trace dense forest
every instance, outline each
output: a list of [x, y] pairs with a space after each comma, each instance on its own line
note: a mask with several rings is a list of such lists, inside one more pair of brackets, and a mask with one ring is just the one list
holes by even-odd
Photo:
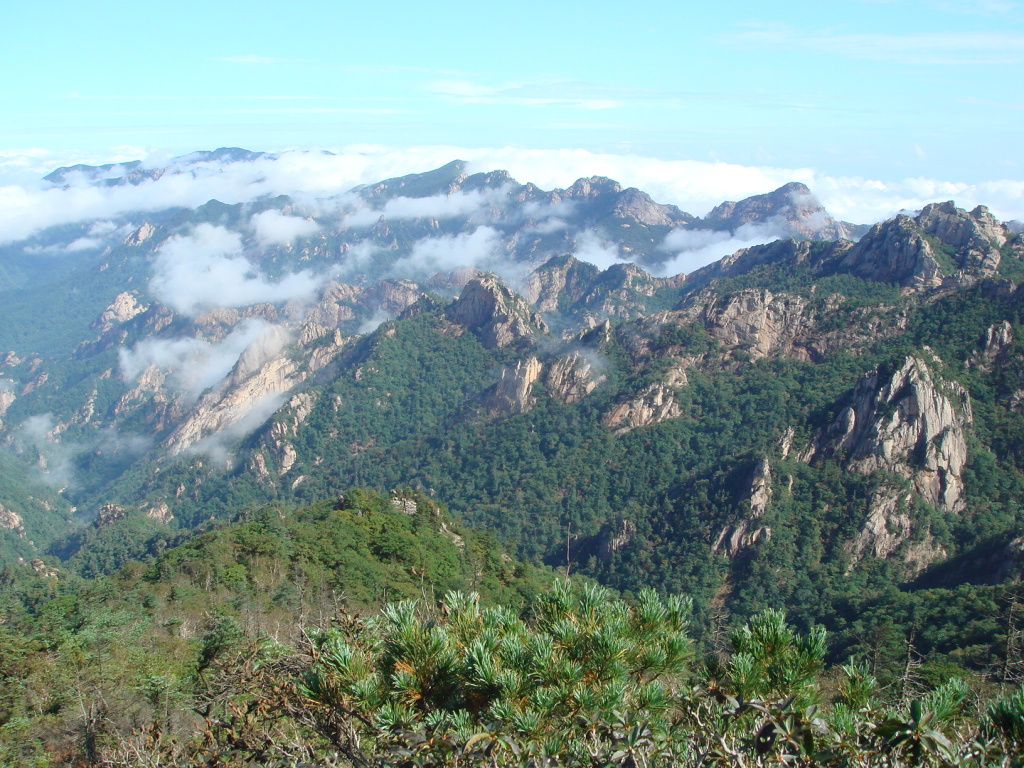
[[[14, 765], [1014, 765], [1024, 737], [1024, 594], [1024, 288], [1024, 237], [980, 207], [969, 212], [946, 202], [866, 228], [834, 221], [799, 184], [726, 207], [795, 236], [737, 252], [688, 275], [661, 276], [670, 232], [730, 233], [741, 216], [697, 218], [598, 176], [549, 193], [498, 172], [468, 176], [456, 162], [432, 172], [383, 181], [307, 207], [288, 198], [157, 211], [109, 223], [107, 245], [66, 257], [95, 227], [65, 224], [0, 248], [5, 314], [0, 340], [0, 757]], [[438, 272], [437, 253], [485, 239], [490, 251], [476, 266]], [[571, 255], [599, 233], [620, 258], [603, 270]], [[254, 234], [265, 215], [305, 235], [270, 244]], [[238, 270], [236, 283], [197, 285], [193, 271]], [[44, 311], [56, 292], [70, 297], [67, 312]]]

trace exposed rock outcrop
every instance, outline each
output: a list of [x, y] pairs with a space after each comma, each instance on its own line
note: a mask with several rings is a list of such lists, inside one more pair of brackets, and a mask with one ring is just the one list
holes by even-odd
[[766, 290], [750, 289], [731, 295], [723, 302], [705, 307], [702, 313], [705, 329], [729, 348], [742, 348], [754, 360], [776, 353], [807, 360], [809, 355], [798, 343], [810, 335], [816, 322], [807, 313], [808, 300], [784, 294], [775, 295]]
[[857, 536], [846, 548], [851, 556], [851, 566], [868, 556], [880, 559], [885, 559], [901, 554], [909, 576], [915, 576], [932, 564], [945, 558], [947, 553], [935, 543], [930, 531], [924, 530], [917, 541], [911, 541], [916, 529], [915, 523], [911, 515], [912, 495], [891, 487], [883, 487], [876, 490], [870, 502], [869, 513]]
[[729, 557], [734, 558], [742, 551], [749, 548], [762, 538], [768, 541], [771, 537], [771, 528], [766, 526], [758, 526], [757, 521], [765, 512], [773, 497], [772, 478], [771, 469], [767, 458], [762, 458], [755, 466], [750, 478], [748, 490], [746, 496], [749, 506], [749, 513], [737, 524], [724, 526], [712, 546], [714, 552], [721, 551]]
[[164, 525], [168, 525], [175, 518], [168, 504], [164, 502], [158, 502], [143, 508], [143, 512], [144, 516]]
[[250, 344], [237, 360], [231, 372], [221, 385], [206, 393], [172, 432], [167, 441], [168, 450], [173, 455], [182, 453], [203, 440], [221, 432], [230, 437], [240, 437], [256, 428], [282, 404], [287, 393], [309, 376], [309, 368], [282, 353], [291, 336], [281, 326], [268, 326], [261, 335]]
[[35, 573], [43, 578], [51, 578], [55, 579], [59, 577], [60, 571], [57, 567], [47, 565], [44, 561], [39, 558], [33, 558], [30, 562], [31, 567]]
[[524, 298], [539, 312], [554, 312], [559, 310], [560, 305], [573, 304], [581, 300], [587, 290], [599, 274], [599, 270], [596, 266], [578, 260], [572, 256], [561, 256], [552, 258], [528, 276], [523, 293]]
[[831, 425], [817, 435], [802, 458], [810, 462], [833, 456], [839, 456], [847, 469], [865, 474], [877, 471], [888, 472], [908, 479], [917, 493], [927, 502], [946, 511], [957, 512], [964, 508], [962, 471], [967, 461], [966, 432], [973, 419], [968, 393], [958, 383], [943, 381], [934, 376], [926, 362], [918, 357], [908, 357], [899, 369], [890, 373], [877, 369], [864, 377], [837, 407], [838, 415]]
[[[298, 454], [291, 441], [297, 436], [300, 427], [312, 412], [317, 400], [316, 394], [307, 390], [295, 393], [283, 408], [279, 410], [263, 441], [269, 454], [277, 463], [277, 476], [282, 477], [290, 471], [298, 459]], [[259, 475], [268, 479], [270, 475], [262, 453], [255, 453], [254, 458], [259, 458], [259, 464], [255, 467]]]
[[547, 332], [547, 327], [540, 315], [532, 311], [527, 303], [492, 276], [486, 276], [469, 281], [460, 296], [447, 310], [447, 316], [450, 321], [474, 332], [488, 348], [505, 347]]
[[984, 373], [989, 373], [993, 371], [997, 363], [1004, 361], [1007, 355], [1008, 351], [1014, 340], [1013, 330], [1011, 324], [1005, 320], [1000, 324], [989, 327], [986, 331], [984, 342], [982, 348], [974, 353], [969, 362], [971, 366]]
[[1001, 258], [998, 248], [1005, 244], [1008, 234], [1004, 226], [996, 220], [984, 206], [979, 206], [969, 213], [956, 207], [953, 201], [927, 205], [916, 218], [917, 223], [925, 233], [935, 236], [943, 243], [956, 249], [956, 258], [961, 268], [976, 270], [982, 275], [994, 275]]
[[750, 197], [738, 202], [726, 202], [713, 209], [698, 225], [735, 230], [744, 224], [757, 223], [772, 225], [784, 231], [787, 235], [810, 239], [829, 240], [848, 238], [850, 233], [846, 226], [832, 217], [814, 196], [806, 185], [798, 182], [791, 182], [769, 193]]
[[107, 526], [125, 518], [127, 513], [123, 507], [114, 503], [108, 503], [101, 506], [98, 511], [94, 524], [97, 527]]
[[144, 222], [143, 224], [127, 236], [125, 238], [123, 242], [127, 246], [135, 247], [140, 246], [149, 240], [154, 234], [156, 230], [154, 225], [148, 222]]
[[8, 380], [0, 380], [0, 419], [4, 416], [11, 405], [13, 404], [17, 397], [13, 389], [13, 383]]
[[605, 379], [604, 375], [599, 373], [593, 360], [579, 351], [574, 351], [557, 358], [549, 364], [545, 377], [545, 383], [552, 397], [564, 403], [576, 402], [590, 393]]
[[508, 413], [524, 413], [534, 406], [535, 400], [531, 395], [533, 384], [538, 380], [543, 366], [536, 357], [530, 356], [520, 361], [514, 367], [503, 369], [498, 383], [484, 395], [484, 407], [493, 414]]
[[673, 418], [677, 418], [683, 414], [682, 408], [675, 400], [676, 391], [688, 384], [684, 367], [677, 367], [669, 371], [664, 382], [649, 385], [634, 398], [614, 406], [604, 417], [604, 424], [619, 433], [626, 432], [636, 428], [650, 426]]
[[205, 439], [221, 433], [228, 437], [237, 438], [254, 430], [279, 407], [288, 391], [306, 379], [299, 362], [285, 358], [275, 358], [265, 364], [244, 380], [238, 381], [225, 390], [209, 393], [203, 397], [183, 422], [176, 427], [167, 440], [167, 448], [171, 455], [181, 454]]
[[122, 292], [116, 296], [114, 300], [100, 315], [91, 327], [103, 333], [108, 331], [116, 325], [122, 324], [146, 311], [147, 307], [140, 305], [132, 294], [127, 292]]
[[898, 215], [894, 219], [874, 225], [846, 255], [841, 265], [852, 274], [867, 279], [883, 282], [894, 282], [912, 291], [922, 291], [940, 286], [943, 280], [943, 272], [930, 245], [912, 219], [905, 215]]
[[841, 265], [853, 274], [876, 281], [896, 282], [909, 291], [920, 292], [943, 285], [950, 280], [952, 285], [968, 284], [975, 279], [995, 275], [1001, 260], [1000, 247], [1005, 244], [1010, 232], [981, 205], [969, 213], [949, 202], [927, 205], [914, 219], [904, 214], [872, 226], [868, 233], [848, 252]]
[[13, 531], [20, 536], [25, 536], [25, 531], [23, 521], [20, 515], [0, 504], [0, 528]]

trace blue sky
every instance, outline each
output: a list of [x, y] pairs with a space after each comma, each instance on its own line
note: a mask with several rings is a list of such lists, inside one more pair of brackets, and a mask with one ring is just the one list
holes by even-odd
[[1008, 0], [862, 0], [823, 2], [614, 3], [508, 2], [487, 3], [199, 2], [156, 3], [52, 0], [6, 6], [0, 52], [5, 76], [0, 84], [0, 159], [12, 164], [33, 157], [40, 168], [74, 159], [96, 161], [235, 145], [260, 150], [354, 146], [553, 149], [815, 171], [835, 177], [894, 180], [922, 178], [967, 183], [1024, 179], [1024, 5]]

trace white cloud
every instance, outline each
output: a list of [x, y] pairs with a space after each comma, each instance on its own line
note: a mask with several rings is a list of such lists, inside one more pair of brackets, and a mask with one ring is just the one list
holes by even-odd
[[565, 230], [569, 224], [563, 219], [556, 217], [551, 217], [542, 220], [533, 225], [524, 228], [523, 232], [543, 235]]
[[603, 240], [596, 232], [588, 230], [579, 234], [575, 240], [575, 249], [573, 254], [578, 260], [588, 262], [603, 270], [615, 264], [624, 261], [617, 245]]
[[1024, 34], [1007, 31], [973, 31], [888, 33], [880, 32], [858, 33], [822, 33], [797, 28], [786, 24], [774, 22], [747, 25], [746, 30], [719, 36], [723, 42], [737, 46], [759, 45], [769, 47], [802, 48], [825, 54], [863, 60], [890, 61], [908, 65], [923, 66], [938, 65], [1015, 64], [1024, 60]]
[[458, 267], [467, 266], [485, 267], [497, 261], [501, 240], [499, 233], [491, 227], [484, 226], [476, 228], [473, 232], [436, 238], [425, 238], [415, 243], [409, 256], [396, 261], [391, 270], [392, 274], [398, 277], [406, 277], [410, 275], [428, 276], [440, 272], [448, 272]]
[[[504, 169], [522, 183], [531, 181], [543, 189], [565, 188], [581, 177], [604, 175], [648, 192], [658, 202], [671, 203], [695, 215], [703, 215], [720, 202], [768, 192], [790, 181], [805, 182], [836, 218], [868, 224], [891, 216], [903, 209], [918, 209], [931, 202], [953, 199], [964, 208], [985, 204], [1001, 219], [1024, 219], [1024, 179], [1003, 179], [973, 183], [927, 178], [885, 179], [830, 175], [816, 169], [741, 165], [728, 163], [662, 159], [635, 155], [600, 154], [582, 150], [542, 150], [433, 146], [396, 149], [372, 145], [352, 145], [337, 152], [287, 151], [274, 158], [224, 165], [198, 164], [134, 186], [94, 187], [82, 184], [59, 190], [26, 180], [26, 173], [95, 158], [57, 157], [36, 150], [0, 152], [0, 242], [22, 239], [45, 227], [180, 206], [195, 207], [213, 198], [229, 204], [252, 201], [262, 196], [283, 194], [315, 207], [318, 200], [335, 197], [356, 186], [442, 166], [457, 157], [467, 161], [469, 173]], [[144, 160], [149, 168], [167, 164], [167, 158], [154, 155]], [[445, 205], [471, 205], [475, 198], [454, 197]], [[402, 203], [394, 202], [393, 212], [399, 214]]]
[[265, 245], [281, 245], [293, 243], [296, 239], [309, 237], [321, 230], [320, 225], [313, 221], [299, 217], [286, 215], [276, 210], [270, 209], [254, 215], [250, 218], [250, 224], [253, 228], [259, 241]]
[[131, 348], [119, 348], [119, 360], [122, 377], [127, 381], [135, 381], [142, 372], [153, 366], [168, 376], [167, 380], [174, 392], [194, 401], [202, 392], [224, 380], [246, 350], [266, 335], [267, 325], [261, 321], [256, 320], [240, 323], [218, 344], [195, 338], [162, 339], [158, 338], [147, 338]]
[[345, 216], [344, 224], [348, 227], [365, 227], [373, 224], [382, 216], [388, 220], [398, 220], [420, 218], [428, 218], [443, 219], [474, 214], [497, 201], [498, 195], [497, 191], [490, 190], [486, 193], [478, 191], [463, 192], [419, 198], [397, 197], [388, 200], [381, 209], [361, 207]]
[[386, 312], [382, 310], [377, 310], [373, 315], [362, 322], [356, 332], [361, 335], [371, 333], [376, 330], [379, 326], [391, 319], [391, 316]]
[[199, 224], [190, 236], [176, 236], [164, 243], [158, 251], [150, 288], [161, 301], [179, 312], [192, 316], [212, 307], [240, 307], [262, 302], [280, 303], [291, 300], [312, 297], [322, 281], [306, 271], [286, 275], [276, 282], [271, 282], [250, 262], [242, 254], [242, 242], [239, 234], [218, 226]]
[[304, 63], [304, 60], [298, 59], [275, 57], [253, 54], [243, 54], [223, 57], [219, 57], [212, 59], [215, 61], [248, 65], [267, 65], [297, 63]]
[[661, 275], [673, 275], [681, 273], [689, 273], [714, 262], [741, 249], [771, 242], [787, 235], [782, 229], [773, 226], [751, 223], [742, 225], [734, 232], [699, 229], [674, 229], [667, 235], [659, 249], [676, 254], [663, 264], [657, 272]]

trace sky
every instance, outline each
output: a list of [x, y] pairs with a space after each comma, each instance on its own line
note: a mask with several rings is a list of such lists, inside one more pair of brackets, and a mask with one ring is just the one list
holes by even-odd
[[[455, 157], [501, 160], [522, 181], [563, 185], [607, 167], [644, 181], [689, 172], [703, 176], [704, 193], [659, 201], [702, 206], [698, 199], [736, 199], [794, 179], [820, 183], [813, 191], [852, 220], [876, 219], [929, 195], [989, 203], [1004, 219], [1024, 215], [1024, 0], [835, 0], [831, 2], [648, 2], [640, 6], [606, 2], [389, 3], [220, 1], [160, 3], [49, 0], [43, 3], [8, 3], [0, 36], [0, 185], [26, 185], [60, 164], [158, 158], [226, 145], [266, 151], [321, 149], [354, 154], [369, 146], [381, 172], [409, 162], [402, 172], [424, 171]], [[665, 196], [698, 183], [662, 178]], [[880, 205], [879, 187], [892, 192]], [[717, 182], [715, 169], [732, 169]]]

